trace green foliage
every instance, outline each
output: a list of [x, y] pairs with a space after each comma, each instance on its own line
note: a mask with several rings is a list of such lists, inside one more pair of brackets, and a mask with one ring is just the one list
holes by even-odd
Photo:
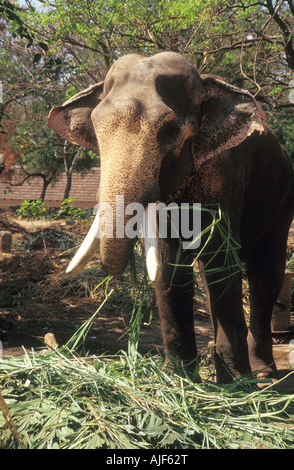
[[293, 109], [282, 108], [274, 113], [270, 113], [268, 121], [274, 131], [277, 135], [281, 143], [289, 155], [293, 165], [294, 165], [294, 128]]
[[88, 0], [86, 5], [76, 0], [69, 2], [63, 0], [56, 2], [49, 2], [45, 4], [46, 14], [41, 15], [42, 24], [45, 29], [49, 27], [49, 22], [54, 25], [56, 37], [70, 42], [70, 38], [90, 49], [94, 50], [103, 55], [107, 51], [111, 59], [117, 58], [123, 53], [138, 51], [155, 53], [156, 49], [163, 50], [172, 48], [180, 44], [184, 45], [185, 38], [195, 29], [195, 25], [201, 21], [202, 15], [208, 16], [214, 1], [204, 5], [197, 1], [179, 1], [173, 0], [165, 1], [159, 0], [153, 1], [123, 0]]
[[30, 30], [26, 26], [23, 22], [18, 13], [16, 5], [15, 5], [8, 0], [1, 0], [0, 5], [0, 13], [10, 21], [11, 28], [14, 37], [19, 36], [23, 39], [27, 40], [29, 48], [32, 45], [34, 40], [34, 36]]
[[45, 203], [41, 200], [32, 200], [26, 199], [16, 211], [16, 213], [19, 219], [24, 218], [29, 220], [46, 219], [53, 219], [53, 220], [69, 218], [79, 220], [88, 219], [92, 214], [92, 210], [87, 210], [79, 208], [74, 206], [75, 199], [69, 198], [63, 201], [60, 208], [55, 211], [50, 210], [46, 207]]
[[[222, 386], [214, 384], [209, 375], [200, 383], [191, 382], [183, 370], [177, 370], [164, 364], [164, 358], [150, 355], [143, 357], [139, 355], [135, 364], [129, 361], [128, 355], [124, 351], [114, 357], [98, 356], [81, 358], [72, 348], [64, 347], [43, 355], [33, 351], [23, 356], [6, 359], [0, 362], [1, 405], [0, 418], [0, 448], [49, 449], [99, 449], [228, 449], [253, 448], [288, 449], [293, 448], [294, 431], [293, 424], [294, 414], [293, 395], [286, 394], [280, 395], [272, 390], [271, 385], [263, 390], [254, 390], [255, 379], [250, 377]], [[204, 367], [205, 357], [204, 352], [198, 360], [202, 361], [201, 371]]]
[[88, 210], [85, 210], [74, 206], [75, 199], [70, 198], [66, 198], [62, 203], [60, 208], [52, 214], [51, 218], [54, 219], [59, 219], [68, 218], [80, 220], [84, 219], [88, 219], [92, 214], [92, 209]]
[[[268, 109], [268, 118], [279, 113], [279, 106], [288, 102], [288, 84], [294, 74], [289, 47], [285, 50], [291, 38], [287, 31], [293, 31], [294, 25], [293, 13], [288, 2], [283, 1], [273, 17], [271, 12], [272, 0], [262, 5], [254, 0], [246, 2], [230, 0], [224, 3], [211, 0], [204, 2], [197, 0], [147, 0], [88, 0], [84, 3], [77, 0], [47, 0], [39, 9], [21, 8], [5, 0], [0, 5], [9, 29], [4, 29], [1, 40], [0, 66], [3, 70], [2, 76], [7, 76], [6, 94], [12, 101], [19, 83], [24, 94], [29, 93], [34, 99], [25, 101], [26, 110], [36, 101], [35, 109], [42, 110], [42, 101], [46, 98], [46, 114], [52, 106], [63, 101], [84, 88], [103, 79], [112, 63], [122, 55], [131, 52], [138, 52], [150, 54], [170, 50], [186, 55], [197, 67], [200, 73], [211, 73], [219, 75], [237, 86], [249, 89]], [[282, 132], [286, 147], [292, 153], [293, 138], [290, 131]], [[46, 115], [43, 115], [37, 128], [46, 128]], [[28, 124], [35, 122], [30, 115], [26, 120]], [[38, 136], [38, 142], [46, 140]], [[55, 153], [60, 155], [60, 146]], [[15, 39], [15, 45], [11, 38], [11, 34]], [[54, 140], [51, 133], [52, 145]]]
[[45, 204], [42, 200], [33, 200], [25, 199], [24, 201], [18, 209], [16, 209], [16, 212], [19, 219], [26, 218], [30, 220], [45, 219], [48, 215], [48, 213]]

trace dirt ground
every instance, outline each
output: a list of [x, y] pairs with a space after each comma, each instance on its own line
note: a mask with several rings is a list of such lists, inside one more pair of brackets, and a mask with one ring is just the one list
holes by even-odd
[[[23, 350], [40, 349], [44, 348], [44, 337], [47, 332], [53, 333], [59, 345], [65, 344], [79, 327], [93, 315], [105, 297], [105, 287], [96, 288], [105, 277], [99, 269], [99, 259], [93, 260], [88, 271], [77, 279], [70, 279], [65, 274], [65, 269], [75, 250], [75, 246], [81, 241], [88, 228], [86, 222], [77, 222], [73, 225], [63, 220], [54, 222], [42, 221], [18, 221], [13, 212], [0, 209], [0, 230], [8, 230], [12, 232], [13, 242], [11, 253], [0, 255], [0, 335], [3, 356], [14, 356], [23, 354]], [[97, 316], [85, 341], [84, 350], [94, 354], [114, 354], [127, 347], [128, 336], [126, 330], [130, 320], [133, 302], [131, 295], [130, 277], [124, 275], [109, 281], [108, 292], [113, 288], [113, 293]], [[278, 369], [279, 378], [290, 375], [275, 387], [281, 392], [294, 393], [294, 368], [290, 365], [289, 356], [291, 349], [289, 343], [294, 336], [294, 328], [286, 334], [273, 336], [274, 354]], [[162, 342], [155, 302], [152, 295], [144, 307], [143, 315], [144, 319], [140, 334], [139, 349], [141, 353], [162, 351]], [[204, 296], [199, 296], [195, 310], [195, 330], [198, 349], [202, 350], [208, 347], [208, 343], [213, 340], [213, 332], [208, 315]], [[290, 254], [294, 251], [294, 225], [289, 235], [288, 250]], [[153, 318], [149, 324], [150, 311], [153, 306]]]

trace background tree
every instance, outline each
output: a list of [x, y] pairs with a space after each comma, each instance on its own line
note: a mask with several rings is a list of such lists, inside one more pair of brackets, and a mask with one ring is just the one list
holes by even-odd
[[12, 144], [16, 150], [21, 152], [17, 162], [20, 171], [24, 176], [23, 182], [32, 177], [40, 177], [43, 181], [43, 187], [40, 199], [44, 200], [46, 191], [49, 185], [55, 183], [62, 172], [66, 173], [67, 181], [64, 198], [68, 198], [71, 187], [71, 178], [74, 169], [81, 172], [88, 170], [93, 166], [98, 164], [98, 158], [93, 152], [77, 147], [67, 142], [65, 143], [57, 134], [53, 134], [48, 126], [44, 125], [51, 106], [47, 100], [48, 96], [39, 94], [38, 97], [34, 97], [22, 114], [22, 119], [18, 122], [15, 136], [12, 140]]
[[46, 190], [50, 184], [54, 184], [61, 172], [66, 171], [67, 177], [67, 185], [64, 192], [68, 197], [71, 186], [71, 178], [73, 170], [85, 171], [98, 163], [97, 156], [86, 150], [80, 151], [78, 156], [75, 146], [68, 144], [66, 151], [66, 158], [64, 158], [64, 142], [46, 126], [46, 122], [49, 111], [57, 102], [62, 102], [76, 92], [72, 79], [74, 72], [72, 65], [66, 62], [66, 51], [52, 52], [49, 47], [49, 43], [42, 42], [36, 35], [20, 18], [21, 13], [25, 17], [30, 10], [19, 9], [15, 6], [6, 1], [0, 3], [0, 8], [7, 13], [0, 23], [0, 27], [3, 33], [0, 39], [1, 44], [0, 55], [0, 65], [3, 93], [3, 101], [0, 106], [0, 123], [2, 118], [0, 141], [0, 151], [4, 153], [6, 166], [4, 175], [9, 181], [10, 167], [17, 163], [18, 170], [23, 176], [22, 183], [32, 177], [40, 177], [43, 181], [43, 188], [40, 197], [44, 199]]
[[[294, 77], [294, 55], [293, 48], [294, 10], [292, 0], [268, 0], [260, 1], [228, 0], [221, 2], [214, 0], [95, 0], [40, 0], [41, 8], [36, 8], [32, 0], [20, 0], [14, 3], [13, 17], [6, 1], [0, 3], [6, 16], [5, 28], [9, 23], [9, 31], [2, 39], [5, 43], [5, 60], [13, 65], [6, 67], [7, 97], [11, 88], [12, 96], [17, 96], [19, 77], [27, 79], [20, 88], [26, 92], [24, 97], [18, 97], [17, 101], [27, 108], [31, 106], [33, 100], [42, 92], [46, 92], [48, 105], [60, 103], [78, 91], [103, 79], [113, 62], [126, 53], [134, 52], [153, 54], [162, 51], [175, 51], [187, 56], [197, 67], [200, 73], [213, 73], [239, 87], [248, 89], [262, 105], [266, 113], [267, 120], [277, 133], [282, 143], [293, 157], [294, 137], [293, 104], [289, 100], [289, 83]], [[60, 158], [64, 147], [58, 147]], [[2, 70], [3, 64], [2, 58], [0, 64]], [[13, 110], [10, 106], [8, 115]]]

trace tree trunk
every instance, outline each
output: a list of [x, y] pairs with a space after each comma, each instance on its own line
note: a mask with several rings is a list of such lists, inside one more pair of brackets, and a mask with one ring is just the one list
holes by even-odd
[[41, 201], [43, 201], [44, 202], [46, 191], [51, 181], [51, 179], [47, 180], [45, 177], [41, 177], [43, 178], [43, 185], [42, 192], [40, 197]]
[[72, 184], [72, 172], [67, 172], [66, 177], [66, 185], [63, 200], [68, 199], [69, 197], [70, 192]]
[[64, 200], [69, 198], [72, 182], [72, 175], [78, 158], [81, 152], [82, 148], [80, 146], [74, 157], [71, 165], [69, 168], [69, 163], [67, 160], [67, 156], [68, 152], [66, 149], [68, 143], [66, 140], [64, 146], [63, 151], [63, 157], [65, 169], [66, 176], [67, 180], [63, 199]]

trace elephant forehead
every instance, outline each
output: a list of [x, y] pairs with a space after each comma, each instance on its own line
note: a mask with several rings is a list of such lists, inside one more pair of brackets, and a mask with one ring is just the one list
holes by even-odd
[[201, 93], [203, 86], [199, 75], [195, 68], [187, 59], [176, 53], [164, 52], [150, 57], [146, 57], [135, 54], [125, 56], [118, 60], [112, 67], [105, 78], [104, 91], [104, 99], [110, 98], [111, 100], [121, 94], [133, 97], [135, 93], [145, 103], [153, 99], [165, 89], [169, 89], [176, 95], [180, 95], [183, 93], [190, 96], [195, 95], [196, 90]]
[[156, 76], [163, 73], [177, 74], [181, 73], [184, 74], [188, 74], [192, 73], [199, 78], [199, 76], [196, 70], [186, 58], [177, 53], [169, 52], [164, 52], [151, 56], [145, 56], [137, 54], [129, 54], [119, 59], [110, 69], [106, 77], [106, 81], [117, 76], [123, 76], [127, 80], [132, 75], [138, 74], [142, 78], [147, 75], [152, 76]]

